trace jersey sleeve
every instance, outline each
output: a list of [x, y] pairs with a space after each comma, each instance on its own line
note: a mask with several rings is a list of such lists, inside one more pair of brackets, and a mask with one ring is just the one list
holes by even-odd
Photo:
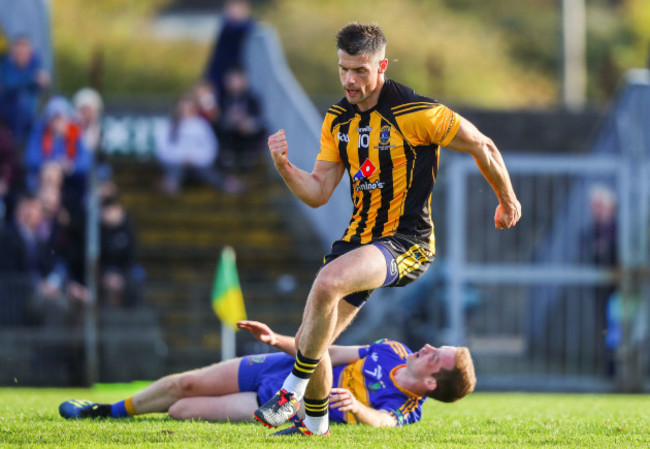
[[410, 398], [405, 401], [403, 397], [390, 397], [392, 398], [387, 398], [380, 404], [375, 405], [376, 409], [386, 411], [394, 420], [396, 425], [398, 426], [416, 423], [421, 419], [422, 411], [422, 401], [415, 398]]
[[342, 161], [332, 133], [332, 123], [335, 118], [334, 114], [328, 113], [325, 118], [322, 125], [320, 144], [320, 151], [316, 159], [320, 161], [341, 162]]
[[358, 351], [359, 359], [363, 359], [364, 358], [368, 355], [370, 346], [362, 346], [364, 347], [360, 347]]
[[442, 146], [448, 145], [455, 136], [458, 130], [460, 123], [460, 116], [455, 112], [443, 105], [431, 103], [431, 107], [421, 108], [411, 113], [406, 113], [397, 117], [398, 122], [407, 139], [414, 145], [425, 145], [434, 144]]

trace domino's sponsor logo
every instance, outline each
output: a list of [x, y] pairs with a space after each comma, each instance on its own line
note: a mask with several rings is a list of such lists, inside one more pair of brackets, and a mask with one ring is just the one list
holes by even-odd
[[385, 182], [378, 181], [372, 182], [370, 182], [366, 181], [356, 186], [355, 190], [356, 192], [363, 191], [370, 191], [379, 189], [383, 189], [385, 185]]
[[376, 170], [376, 168], [372, 162], [367, 158], [353, 177], [353, 181], [359, 181], [366, 178], [370, 177]]

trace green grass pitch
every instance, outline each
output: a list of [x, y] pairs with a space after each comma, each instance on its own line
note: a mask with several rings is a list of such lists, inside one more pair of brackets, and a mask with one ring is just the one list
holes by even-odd
[[106, 448], [118, 447], [141, 448], [211, 448], [234, 447], [251, 448], [265, 447], [290, 448], [298, 444], [302, 447], [353, 448], [615, 448], [650, 448], [650, 397], [643, 395], [586, 395], [550, 394], [475, 393], [455, 404], [442, 404], [427, 400], [422, 420], [417, 424], [393, 429], [375, 429], [364, 426], [333, 425], [331, 438], [302, 438], [296, 439], [269, 437], [270, 431], [256, 423], [231, 424], [227, 423], [179, 422], [168, 419], [166, 415], [152, 415], [126, 420], [66, 421], [58, 416], [58, 404], [67, 399], [78, 398], [104, 402], [112, 402], [130, 395], [138, 389], [124, 385], [109, 389], [48, 389], [0, 388], [0, 448]]

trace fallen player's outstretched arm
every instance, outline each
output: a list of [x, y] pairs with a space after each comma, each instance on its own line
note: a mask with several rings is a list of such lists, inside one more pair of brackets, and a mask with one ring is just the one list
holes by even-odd
[[[247, 320], [238, 322], [237, 326], [241, 329], [247, 330], [259, 341], [295, 357], [296, 353], [294, 337], [287, 336], [276, 333], [266, 324], [256, 321]], [[329, 348], [329, 352], [332, 364], [334, 366], [351, 363], [359, 359], [359, 350], [362, 346], [342, 346], [334, 345]]]

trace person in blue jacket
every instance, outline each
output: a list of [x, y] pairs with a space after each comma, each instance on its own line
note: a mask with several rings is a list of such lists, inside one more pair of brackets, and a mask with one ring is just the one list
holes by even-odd
[[12, 131], [14, 140], [19, 146], [23, 145], [37, 116], [38, 104], [41, 94], [50, 84], [50, 76], [43, 67], [39, 56], [34, 50], [29, 37], [25, 36], [18, 36], [11, 42], [10, 51], [0, 62], [0, 117], [8, 123]]
[[59, 164], [64, 171], [64, 196], [67, 198], [71, 197], [80, 200], [85, 192], [88, 174], [92, 164], [92, 154], [83, 141], [83, 132], [81, 126], [74, 120], [74, 111], [68, 100], [61, 96], [54, 96], [47, 104], [41, 117], [35, 124], [29, 138], [25, 153], [25, 165], [27, 173], [27, 188], [34, 193], [38, 188], [39, 178], [42, 168], [48, 164]]

